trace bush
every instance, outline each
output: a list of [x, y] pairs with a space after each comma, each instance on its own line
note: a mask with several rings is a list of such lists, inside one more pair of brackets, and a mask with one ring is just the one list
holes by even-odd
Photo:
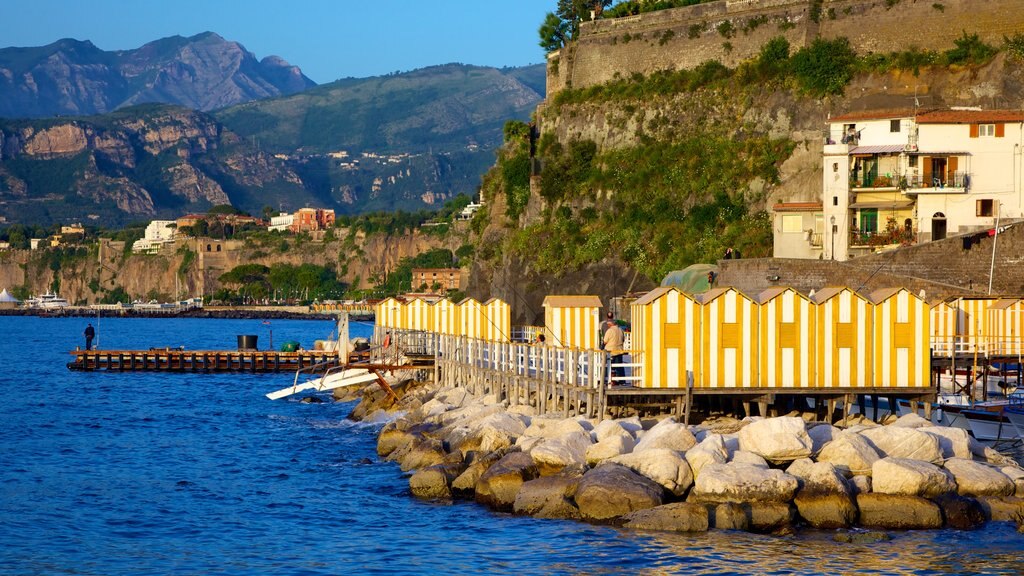
[[799, 85], [804, 92], [814, 96], [840, 95], [852, 77], [857, 55], [846, 38], [827, 40], [818, 38], [810, 45], [796, 52], [790, 60], [791, 69]]
[[949, 50], [944, 53], [945, 60], [947, 64], [980, 64], [986, 62], [995, 55], [997, 50], [993, 47], [984, 43], [977, 34], [968, 35], [965, 31], [962, 36], [954, 41], [955, 48]]

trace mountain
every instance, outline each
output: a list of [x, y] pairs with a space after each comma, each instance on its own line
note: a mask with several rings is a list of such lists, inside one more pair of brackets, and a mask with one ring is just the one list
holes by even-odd
[[239, 43], [226, 40], [214, 33], [208, 32], [187, 38], [176, 36], [154, 41], [134, 50], [104, 51], [87, 41], [64, 39], [42, 47], [16, 47], [0, 49], [0, 117], [15, 118], [102, 114], [128, 106], [145, 103], [168, 103], [206, 111], [255, 100], [300, 92], [316, 85], [296, 67], [273, 55], [259, 61]]
[[[109, 114], [41, 119], [0, 120], [0, 215], [10, 222], [42, 224], [80, 220], [111, 225], [156, 217], [170, 217], [226, 203], [256, 214], [265, 206], [289, 210], [308, 205], [328, 207], [343, 213], [436, 207], [459, 193], [474, 195], [502, 140], [502, 125], [509, 119], [525, 120], [542, 97], [525, 82], [538, 86], [544, 67], [498, 69], [459, 65], [446, 65], [376, 78], [342, 80], [297, 94], [249, 103], [210, 113], [154, 104], [125, 107]], [[178, 50], [169, 39], [147, 45], [153, 51], [167, 54]]]

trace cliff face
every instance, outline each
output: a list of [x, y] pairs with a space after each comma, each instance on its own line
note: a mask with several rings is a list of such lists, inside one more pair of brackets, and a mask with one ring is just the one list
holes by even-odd
[[252, 100], [299, 92], [315, 85], [296, 68], [275, 55], [259, 61], [241, 45], [209, 32], [186, 38], [177, 36], [155, 41], [134, 50], [106, 52], [87, 42], [65, 39], [43, 47], [0, 49], [0, 117], [34, 117], [101, 114], [135, 104], [155, 102], [181, 105], [206, 111]]

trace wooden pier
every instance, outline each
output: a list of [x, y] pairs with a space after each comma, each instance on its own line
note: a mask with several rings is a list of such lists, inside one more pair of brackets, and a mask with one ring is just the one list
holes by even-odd
[[337, 352], [318, 350], [304, 350], [289, 352], [247, 350], [229, 351], [222, 350], [204, 351], [172, 348], [159, 348], [144, 350], [75, 350], [70, 352], [74, 359], [66, 365], [70, 370], [83, 371], [112, 371], [117, 372], [136, 371], [187, 372], [238, 372], [261, 373], [292, 372], [317, 366], [327, 369], [337, 363]]

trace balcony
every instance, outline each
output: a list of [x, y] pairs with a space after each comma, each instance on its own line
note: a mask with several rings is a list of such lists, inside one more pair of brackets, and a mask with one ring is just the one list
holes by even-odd
[[931, 193], [964, 193], [969, 189], [971, 178], [968, 172], [957, 171], [930, 177], [927, 179], [921, 176], [913, 176], [904, 178], [905, 186], [901, 186], [908, 194]]
[[873, 231], [851, 230], [850, 235], [850, 247], [867, 247], [871, 248], [892, 245], [896, 244], [904, 246], [912, 245], [917, 243], [917, 231], [899, 226], [894, 218], [889, 218], [886, 225], [886, 229], [882, 231]]

